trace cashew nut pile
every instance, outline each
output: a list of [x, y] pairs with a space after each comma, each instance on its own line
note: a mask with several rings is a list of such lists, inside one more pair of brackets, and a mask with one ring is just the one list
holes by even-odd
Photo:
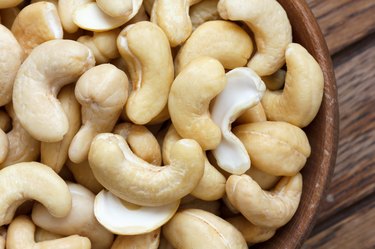
[[309, 125], [317, 114], [322, 101], [324, 80], [320, 66], [304, 47], [293, 42], [291, 25], [286, 12], [276, 0], [49, 0], [43, 1], [1, 0], [0, 8], [0, 249], [64, 249], [120, 249], [133, 248], [218, 249], [222, 248], [241, 249], [268, 240], [283, 226], [291, 220], [299, 205], [303, 182], [301, 171], [312, 151], [303, 128]]

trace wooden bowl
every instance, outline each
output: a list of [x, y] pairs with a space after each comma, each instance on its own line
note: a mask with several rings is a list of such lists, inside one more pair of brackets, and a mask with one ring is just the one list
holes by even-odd
[[325, 196], [335, 165], [337, 150], [339, 125], [338, 111], [337, 92], [335, 78], [330, 55], [324, 38], [314, 16], [304, 0], [277, 0], [286, 11], [293, 28], [293, 40], [302, 45], [313, 55], [320, 65], [323, 71], [325, 81], [324, 88], [324, 93], [322, 105], [316, 118], [305, 130], [308, 136], [312, 149], [312, 153], [305, 166], [302, 171], [303, 179], [303, 191], [300, 204], [298, 209], [292, 220], [285, 226], [279, 229], [274, 237], [268, 241], [250, 248], [274, 249], [278, 248], [289, 249], [300, 248], [308, 236], [314, 225], [319, 209], [321, 203]]

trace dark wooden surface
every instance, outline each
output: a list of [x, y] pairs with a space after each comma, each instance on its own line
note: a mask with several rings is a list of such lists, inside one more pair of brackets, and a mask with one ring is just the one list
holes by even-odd
[[339, 249], [375, 249], [375, 243], [375, 0], [307, 0], [325, 36], [333, 60], [337, 82], [340, 117], [340, 129], [338, 153], [335, 170], [327, 196], [320, 208], [317, 222], [308, 240], [303, 244], [303, 249]]

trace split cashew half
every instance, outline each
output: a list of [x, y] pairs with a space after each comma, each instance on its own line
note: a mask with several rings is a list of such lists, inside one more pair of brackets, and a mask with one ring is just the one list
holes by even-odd
[[91, 169], [88, 161], [87, 160], [79, 164], [75, 164], [69, 160], [66, 163], [66, 164], [68, 168], [73, 175], [75, 181], [88, 189], [95, 194], [98, 194], [102, 189], [103, 191], [103, 186], [97, 181]]
[[311, 56], [307, 50], [300, 45], [292, 42], [288, 47], [286, 51], [286, 58], [287, 70], [284, 89], [277, 91], [267, 91], [262, 101], [263, 106], [265, 110], [268, 120], [284, 121], [295, 125], [302, 128], [307, 126], [314, 119], [318, 112], [322, 101], [324, 88], [324, 82], [323, 73], [317, 61]]
[[217, 20], [219, 21], [210, 21], [203, 24], [196, 29], [179, 51], [175, 60], [175, 69], [176, 75], [180, 73], [188, 63], [197, 58], [203, 56], [208, 56], [219, 60], [226, 69], [233, 69], [238, 67], [245, 66], [253, 51], [253, 45], [250, 36], [241, 27], [234, 23], [227, 21]]
[[70, 33], [74, 33], [78, 31], [79, 27], [74, 23], [73, 18], [74, 13], [78, 7], [87, 3], [93, 2], [95, 0], [58, 0], [58, 11], [61, 21], [63, 27], [66, 32]]
[[211, 118], [209, 107], [211, 101], [224, 89], [227, 82], [224, 69], [220, 62], [215, 59], [207, 57], [201, 57], [194, 60], [186, 66], [173, 82], [170, 93], [168, 102], [168, 106], [171, 118], [175, 128], [179, 134], [184, 138], [190, 138], [196, 140], [201, 146], [203, 150], [215, 149], [219, 144], [221, 140], [221, 131]]
[[143, 206], [158, 206], [167, 204], [175, 201], [190, 193], [196, 186], [203, 175], [204, 169], [204, 158], [202, 150], [198, 143], [193, 140], [185, 139], [179, 140], [173, 147], [171, 151], [171, 164], [163, 167], [151, 165], [135, 156], [123, 138], [119, 135], [107, 134], [101, 134], [95, 137], [92, 143], [89, 155], [89, 162], [95, 176], [100, 183], [107, 189], [120, 198], [132, 203]]
[[87, 238], [75, 235], [63, 238], [52, 240], [40, 242], [36, 242], [34, 238], [36, 228], [32, 221], [26, 216], [18, 216], [10, 225], [8, 229], [7, 235], [6, 248], [9, 249], [90, 249], [91, 245], [90, 240]]
[[228, 198], [232, 205], [240, 211], [245, 218], [255, 225], [265, 227], [277, 229], [290, 221], [297, 209], [299, 204], [302, 191], [302, 175], [299, 173], [292, 177], [283, 177], [273, 190], [269, 192], [262, 190], [258, 184], [247, 175], [238, 176], [234, 175], [230, 176], [226, 185], [226, 191]]
[[199, 2], [203, 0], [156, 0], [153, 5], [151, 16], [151, 21], [161, 27], [161, 28], [165, 33], [168, 38], [171, 47], [175, 47], [183, 43], [190, 35], [192, 31], [192, 25], [189, 14], [189, 10], [190, 6]]
[[1, 0], [0, 5], [0, 9], [4, 9], [14, 7], [23, 2], [23, 0]]
[[215, 215], [205, 211], [197, 209], [188, 209], [179, 212], [164, 226], [162, 231], [167, 240], [171, 243], [174, 248], [183, 249], [191, 249], [202, 248], [202, 244], [205, 249], [248, 249], [246, 242], [240, 232], [236, 228], [226, 221]]
[[33, 199], [43, 204], [51, 215], [58, 217], [64, 217], [69, 213], [72, 204], [69, 190], [66, 184], [52, 169], [45, 165], [35, 162], [30, 162], [26, 163], [18, 163], [0, 170], [0, 192], [2, 193], [0, 196], [0, 225], [9, 224], [12, 220], [16, 210], [20, 204], [29, 199]]
[[12, 100], [12, 96], [13, 86], [15, 78], [23, 60], [23, 50], [14, 36], [11, 31], [4, 26], [0, 24], [0, 76], [0, 106], [3, 106], [7, 104]]
[[[96, 0], [96, 2], [99, 8], [108, 15], [117, 18], [122, 18], [125, 16], [135, 16], [135, 14], [139, 12], [138, 11], [142, 5], [143, 0], [110, 0], [112, 1], [104, 0]], [[131, 19], [130, 17], [129, 20]]]
[[284, 65], [285, 61], [285, 52], [287, 47], [292, 41], [292, 29], [287, 14], [281, 5], [276, 0], [220, 0], [218, 6], [220, 16], [224, 19], [228, 19], [232, 21], [244, 21], [254, 34], [257, 47], [257, 52], [249, 61], [248, 66], [254, 70], [259, 76], [271, 75]]
[[28, 56], [34, 48], [39, 45], [47, 41], [63, 38], [63, 31], [60, 19], [55, 5], [51, 3], [47, 2], [40, 2], [31, 4], [22, 9], [14, 21], [11, 29], [16, 38]]
[[75, 90], [75, 95], [82, 108], [82, 126], [71, 142], [69, 149], [69, 156], [70, 160], [76, 163], [80, 163], [87, 160], [88, 153], [93, 139], [97, 134], [112, 131], [119, 117], [128, 97], [128, 79], [125, 73], [114, 66], [110, 64], [102, 64], [91, 69], [84, 73], [77, 82]]
[[234, 69], [226, 74], [227, 80], [227, 84], [223, 91], [216, 97], [211, 108], [211, 116], [213, 121], [220, 127], [222, 135], [222, 141], [212, 152], [219, 167], [232, 174], [242, 174], [250, 168], [251, 163], [250, 158], [243, 144], [231, 131], [231, 125], [243, 112], [259, 103], [263, 95], [266, 88], [264, 84], [258, 75], [254, 71], [249, 68], [242, 67]]
[[194, 31], [197, 28], [202, 24], [206, 22], [220, 19], [220, 15], [219, 15], [217, 7], [219, 0], [204, 0], [192, 6], [191, 7], [189, 11], [190, 18], [192, 23], [192, 27]]
[[47, 142], [54, 142], [61, 141], [69, 128], [69, 123], [62, 107], [56, 97], [60, 89], [64, 86], [77, 80], [81, 75], [95, 64], [94, 58], [90, 50], [85, 46], [77, 42], [69, 40], [52, 40], [44, 43], [34, 49], [21, 66], [19, 70], [14, 84], [13, 97], [13, 103], [15, 112], [22, 126], [35, 138], [40, 141]]
[[120, 34], [117, 41], [117, 45], [120, 53], [127, 65], [131, 80], [132, 88], [124, 111], [129, 119], [136, 124], [144, 125], [149, 122], [161, 112], [167, 103], [169, 92], [174, 76], [173, 60], [169, 44], [167, 38], [161, 29], [156, 25], [150, 22], [143, 21], [126, 27]]
[[159, 248], [160, 238], [160, 229], [156, 229], [156, 230], [151, 232], [139, 235], [125, 236], [118, 236], [114, 242], [111, 248], [112, 249], [157, 249]]

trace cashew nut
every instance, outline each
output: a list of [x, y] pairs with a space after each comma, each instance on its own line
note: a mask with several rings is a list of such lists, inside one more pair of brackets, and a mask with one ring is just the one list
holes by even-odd
[[7, 239], [6, 244], [6, 249], [71, 249], [90, 249], [91, 245], [90, 240], [87, 238], [75, 235], [59, 239], [52, 240], [41, 242], [36, 243], [34, 238], [35, 230], [35, 226], [30, 219], [26, 216], [18, 216], [10, 225], [8, 229]]
[[126, 114], [130, 120], [137, 124], [143, 125], [149, 122], [161, 112], [167, 103], [169, 91], [174, 77], [173, 61], [169, 44], [167, 38], [161, 29], [153, 23], [144, 21], [126, 27], [120, 34], [117, 41], [118, 48], [121, 55], [124, 59], [127, 65], [130, 75], [131, 81], [133, 88], [130, 94], [125, 108]]
[[285, 122], [268, 121], [264, 122], [252, 123], [238, 126], [233, 129], [233, 133], [239, 138], [244, 145], [251, 158], [253, 165], [259, 169], [269, 174], [276, 176], [292, 176], [296, 174], [302, 169], [311, 153], [311, 148], [307, 137], [304, 131], [296, 126]]
[[64, 165], [68, 157], [68, 150], [71, 142], [73, 138], [78, 131], [81, 125], [81, 119], [80, 106], [74, 95], [74, 85], [68, 85], [61, 90], [58, 96], [58, 100], [59, 100], [64, 111], [68, 119], [69, 124], [69, 128], [68, 132], [64, 136], [62, 141], [51, 143], [41, 142], [41, 163], [45, 164], [51, 167], [54, 171], [59, 172]]
[[223, 138], [221, 142], [212, 152], [219, 167], [232, 174], [242, 174], [249, 169], [251, 164], [249, 156], [244, 146], [241, 142], [231, 131], [231, 123], [247, 109], [254, 106], [259, 103], [266, 88], [258, 75], [252, 69], [243, 67], [234, 69], [226, 74], [228, 83], [224, 89], [215, 99], [211, 109], [212, 120], [220, 127]]
[[119, 117], [128, 96], [128, 80], [126, 74], [111, 64], [102, 64], [91, 69], [84, 73], [77, 82], [75, 90], [75, 95], [78, 101], [82, 106], [82, 126], [71, 142], [69, 149], [69, 156], [70, 160], [76, 163], [80, 163], [86, 160], [89, 152], [91, 142], [96, 135], [100, 133], [112, 131]]
[[260, 101], [258, 104], [252, 107], [247, 109], [244, 113], [237, 118], [235, 122], [237, 124], [244, 124], [258, 122], [262, 122], [267, 121], [266, 115], [265, 113], [262, 105]]
[[286, 224], [292, 218], [298, 207], [300, 200], [302, 189], [302, 175], [299, 173], [292, 177], [283, 177], [273, 190], [269, 192], [262, 190], [258, 184], [247, 175], [238, 176], [234, 175], [230, 176], [226, 185], [226, 192], [229, 200], [242, 214], [248, 220], [255, 225], [265, 227], [274, 228], [276, 229]]
[[195, 140], [183, 139], [178, 141], [173, 147], [171, 151], [171, 164], [167, 166], [162, 167], [151, 165], [135, 156], [132, 152], [124, 139], [120, 135], [106, 134], [101, 134], [96, 136], [91, 145], [89, 156], [89, 163], [97, 180], [107, 189], [120, 198], [135, 204], [143, 206], [158, 206], [174, 202], [191, 192], [196, 186], [202, 177], [204, 169], [204, 158], [202, 150]]
[[15, 78], [23, 59], [23, 51], [16, 39], [10, 30], [0, 24], [0, 76], [0, 106], [3, 106], [10, 102], [12, 98], [13, 85]]
[[93, 173], [87, 160], [79, 164], [75, 164], [69, 160], [65, 163], [73, 175], [76, 182], [80, 184], [88, 189], [95, 194], [98, 194], [103, 188], [103, 186], [98, 182], [93, 174]]
[[47, 2], [40, 2], [31, 4], [22, 9], [15, 19], [11, 30], [21, 46], [24, 50], [28, 56], [34, 48], [39, 45], [47, 41], [63, 38], [63, 31], [58, 13], [56, 8], [54, 4]]
[[300, 45], [292, 42], [288, 47], [286, 51], [286, 58], [287, 70], [284, 89], [277, 91], [267, 91], [262, 101], [268, 120], [284, 121], [295, 125], [302, 128], [307, 126], [315, 117], [319, 110], [322, 101], [324, 88], [324, 80], [322, 71], [317, 61], [311, 56], [307, 50]]
[[[226, 179], [215, 167], [211, 165], [204, 152], [205, 163], [203, 176], [202, 177], [198, 184], [190, 194], [197, 198], [208, 201], [218, 200], [224, 195], [225, 191], [225, 185]], [[162, 150], [163, 154], [163, 162], [167, 164], [171, 163], [171, 150], [173, 146], [178, 140], [183, 139], [178, 134], [172, 123], [164, 137]]]
[[[135, 155], [136, 155], [147, 162], [154, 165], [161, 165], [162, 161], [161, 160], [161, 152], [160, 147], [158, 142], [152, 133], [144, 126], [134, 125], [130, 123], [122, 123], [115, 126], [113, 133], [120, 135], [124, 138]], [[168, 164], [170, 162], [164, 162]]]
[[30, 162], [26, 163], [18, 163], [0, 170], [0, 192], [2, 193], [0, 196], [0, 225], [9, 224], [12, 220], [17, 207], [25, 201], [29, 199], [33, 199], [38, 201], [44, 205], [53, 216], [59, 217], [63, 217], [67, 215], [71, 208], [71, 196], [68, 188], [66, 184], [52, 169], [45, 165], [35, 162]]
[[158, 249], [160, 240], [160, 229], [144, 234], [139, 235], [125, 236], [118, 236], [114, 242], [111, 248], [112, 249]]
[[13, 103], [15, 112], [21, 124], [32, 136], [40, 141], [47, 142], [54, 142], [61, 141], [69, 128], [69, 123], [63, 109], [56, 96], [61, 87], [77, 80], [79, 76], [96, 64], [94, 58], [89, 48], [77, 42], [69, 40], [52, 40], [44, 43], [34, 49], [21, 66], [19, 70], [14, 84], [13, 95]]
[[256, 182], [257, 182], [260, 187], [264, 190], [268, 190], [274, 187], [281, 177], [279, 176], [274, 176], [264, 172], [253, 166], [244, 174], [250, 175], [249, 176]]
[[227, 82], [224, 69], [220, 62], [212, 58], [206, 57], [201, 57], [194, 60], [186, 66], [173, 82], [170, 93], [168, 102], [168, 106], [171, 118], [175, 128], [180, 135], [185, 138], [190, 138], [196, 140], [204, 150], [208, 150], [216, 148], [219, 144], [221, 140], [221, 133], [220, 129], [213, 121], [210, 116], [209, 109], [210, 102], [214, 98], [224, 89]]
[[0, 9], [1, 23], [3, 25], [9, 29], [10, 30], [16, 18], [20, 11], [21, 10], [17, 7], [12, 7], [14, 8]]
[[0, 5], [0, 9], [4, 9], [14, 7], [21, 3], [24, 0], [1, 0]]
[[9, 142], [6, 134], [1, 128], [0, 130], [0, 164], [5, 160], [8, 154], [9, 148]]
[[202, 244], [207, 249], [246, 249], [248, 248], [245, 240], [239, 231], [229, 223], [215, 215], [205, 211], [197, 209], [189, 209], [178, 212], [166, 225], [163, 226], [163, 234], [173, 247], [180, 249], [191, 249], [202, 248]]
[[273, 237], [276, 231], [276, 229], [257, 226], [253, 224], [247, 220], [242, 216], [237, 216], [230, 218], [226, 219], [226, 221], [233, 225], [237, 230], [239, 230], [245, 239], [248, 245], [252, 245], [254, 244], [263, 242], [268, 240]]
[[286, 75], [286, 71], [282, 69], [277, 70], [274, 74], [267, 76], [263, 76], [262, 79], [264, 83], [265, 83], [268, 90], [274, 91], [282, 89], [284, 86]]
[[118, 18], [122, 18], [125, 16], [131, 16], [129, 20], [137, 14], [139, 9], [142, 5], [143, 0], [113, 0], [109, 1], [105, 0], [96, 0], [96, 2], [99, 8], [108, 15], [114, 17]]
[[31, 217], [34, 223], [38, 226], [51, 232], [62, 235], [67, 236], [76, 234], [87, 237], [90, 239], [93, 249], [107, 249], [113, 243], [113, 234], [106, 230], [96, 219], [94, 215], [94, 203], [95, 195], [81, 185], [71, 183], [67, 183], [72, 197], [72, 208], [67, 216], [61, 218], [57, 218], [50, 215], [45, 207], [39, 204], [34, 205]]
[[192, 24], [192, 27], [194, 31], [198, 26], [199, 26], [204, 23], [209, 21], [216, 20], [220, 19], [220, 18], [217, 7], [219, 0], [204, 0], [196, 4], [191, 7], [189, 13]]
[[74, 33], [78, 31], [79, 27], [74, 23], [73, 18], [74, 13], [78, 7], [87, 3], [93, 2], [93, 0], [59, 0], [58, 3], [58, 11], [61, 21], [63, 27], [66, 32], [70, 33]]
[[212, 57], [220, 61], [226, 69], [232, 69], [246, 65], [247, 62], [253, 50], [253, 45], [250, 36], [236, 24], [226, 21], [219, 20], [217, 21], [210, 21], [203, 24], [196, 29], [179, 51], [175, 60], [175, 69], [176, 75], [180, 73], [188, 63], [201, 56], [207, 56]]
[[41, 242], [51, 240], [59, 239], [64, 237], [64, 236], [53, 233], [43, 229], [39, 227], [36, 227], [35, 234], [35, 242]]
[[244, 21], [254, 34], [257, 47], [257, 52], [251, 59], [248, 64], [259, 76], [263, 76], [272, 74], [282, 67], [285, 62], [285, 52], [287, 47], [292, 41], [292, 29], [287, 14], [281, 5], [276, 0], [265, 0], [261, 1], [257, 0], [219, 0], [218, 9], [220, 16], [224, 19], [228, 19], [232, 21]]

